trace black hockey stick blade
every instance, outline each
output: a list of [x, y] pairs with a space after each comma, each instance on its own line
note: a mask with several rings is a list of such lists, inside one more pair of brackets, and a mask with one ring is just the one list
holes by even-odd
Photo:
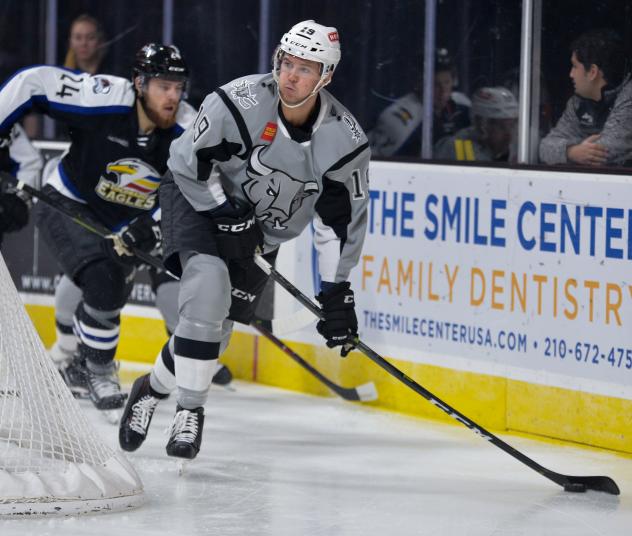
[[348, 388], [338, 385], [326, 377], [321, 373], [267, 329], [261, 321], [255, 320], [251, 325], [260, 333], [274, 344], [286, 354], [330, 389], [342, 398], [349, 401], [372, 401], [377, 399], [377, 391], [373, 381], [353, 388]]
[[620, 493], [619, 487], [613, 479], [607, 476], [574, 476], [560, 475], [556, 475], [560, 477], [559, 481], [554, 480], [563, 487], [565, 491], [572, 492], [584, 492], [589, 490], [605, 492], [614, 495], [619, 495]]
[[[589, 490], [600, 491], [615, 495], [620, 493], [618, 486], [611, 478], [604, 476], [578, 476], [564, 475], [550, 470], [539, 464], [498, 437], [473, 421], [437, 397], [377, 353], [356, 337], [354, 341], [354, 347], [391, 375], [431, 403], [484, 439], [488, 441], [548, 479], [563, 487], [565, 491], [574, 492], [583, 492]], [[316, 315], [322, 317], [321, 309], [260, 256], [256, 254], [255, 259], [256, 264], [276, 282]]]

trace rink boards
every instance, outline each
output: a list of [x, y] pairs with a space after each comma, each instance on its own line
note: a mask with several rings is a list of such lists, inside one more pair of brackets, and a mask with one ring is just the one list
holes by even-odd
[[[621, 176], [375, 162], [371, 167], [369, 192], [364, 181], [357, 182], [354, 194], [369, 197], [368, 233], [365, 246], [352, 278], [362, 339], [426, 388], [485, 427], [534, 434], [632, 453], [632, 432], [628, 423], [632, 408], [632, 285], [630, 265], [632, 246], [632, 199], [629, 178]], [[373, 380], [380, 394], [375, 404], [388, 409], [445, 420], [450, 419], [356, 352], [344, 360], [323, 346], [311, 325], [283, 337], [297, 352], [334, 381], [349, 387]], [[238, 377], [324, 396], [329, 391], [265, 340], [245, 329], [236, 333], [224, 358]], [[141, 300], [124, 310], [119, 359], [151, 363], [166, 338], [159, 315]], [[277, 268], [307, 294], [313, 296], [317, 287], [315, 259], [309, 228], [299, 240], [282, 248]], [[47, 345], [54, 337], [50, 296], [21, 288], [31, 316]], [[275, 318], [291, 319], [301, 308], [281, 289], [275, 294]]]

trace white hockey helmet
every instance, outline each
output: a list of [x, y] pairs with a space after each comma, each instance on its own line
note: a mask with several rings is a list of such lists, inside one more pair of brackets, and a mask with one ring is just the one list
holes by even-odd
[[519, 111], [518, 103], [512, 92], [503, 87], [485, 87], [477, 89], [472, 98], [471, 111], [471, 115], [491, 119], [518, 119]]
[[[338, 30], [333, 27], [328, 27], [317, 23], [313, 20], [306, 20], [294, 25], [288, 32], [284, 34], [273, 56], [273, 75], [277, 83], [282, 58], [285, 53], [304, 59], [321, 63], [321, 77], [319, 82], [315, 87], [312, 93], [308, 98], [315, 94], [330, 81], [329, 75], [334, 71], [341, 58], [341, 51]], [[304, 102], [289, 107], [298, 107]]]

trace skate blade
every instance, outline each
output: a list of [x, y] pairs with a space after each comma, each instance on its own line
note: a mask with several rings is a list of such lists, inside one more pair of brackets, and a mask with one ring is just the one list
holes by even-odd
[[179, 477], [184, 475], [186, 469], [191, 460], [185, 459], [181, 459], [176, 462], [177, 473]]
[[89, 392], [86, 390], [77, 389], [73, 388], [69, 388], [71, 392], [75, 399], [84, 400], [89, 399]]

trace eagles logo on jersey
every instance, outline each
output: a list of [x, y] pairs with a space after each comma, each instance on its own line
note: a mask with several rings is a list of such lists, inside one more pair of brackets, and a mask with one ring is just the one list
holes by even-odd
[[293, 215], [302, 205], [303, 199], [319, 192], [317, 181], [301, 181], [292, 177], [280, 170], [270, 168], [261, 162], [260, 153], [268, 146], [256, 146], [251, 154], [246, 174], [251, 178], [242, 185], [242, 189], [247, 198], [254, 206], [257, 219], [274, 229], [281, 230], [287, 228], [285, 224], [291, 219]]
[[154, 168], [141, 160], [134, 158], [123, 158], [107, 165], [105, 174], [101, 176], [95, 190], [98, 195], [104, 200], [138, 209], [149, 210], [154, 206], [160, 181], [160, 175]]

